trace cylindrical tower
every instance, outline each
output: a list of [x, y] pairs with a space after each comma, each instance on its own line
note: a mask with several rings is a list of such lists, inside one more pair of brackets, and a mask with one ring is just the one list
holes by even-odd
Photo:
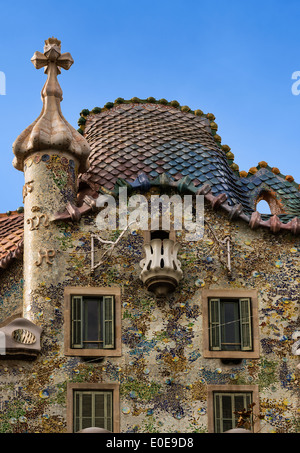
[[39, 292], [41, 286], [55, 285], [63, 279], [65, 266], [65, 255], [60, 252], [57, 237], [57, 226], [53, 219], [55, 214], [63, 210], [68, 205], [76, 205], [77, 185], [78, 172], [85, 172], [88, 167], [89, 146], [84, 137], [68, 124], [61, 113], [60, 104], [62, 97], [62, 92], [56, 76], [60, 73], [60, 68], [69, 69], [73, 62], [72, 56], [68, 53], [61, 54], [60, 41], [54, 38], [50, 38], [45, 41], [44, 53], [36, 52], [31, 60], [37, 69], [44, 67], [47, 79], [41, 93], [43, 104], [43, 108], [40, 115], [16, 140], [13, 146], [15, 156], [13, 164], [17, 169], [24, 172], [25, 182], [23, 189], [24, 211], [24, 281], [23, 316], [34, 322], [41, 303]]

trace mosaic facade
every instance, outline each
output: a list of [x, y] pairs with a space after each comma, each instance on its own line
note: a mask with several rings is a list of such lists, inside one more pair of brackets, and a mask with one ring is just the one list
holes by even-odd
[[[41, 355], [34, 361], [1, 360], [0, 364], [1, 388], [1, 432], [66, 432], [67, 406], [67, 383], [118, 383], [120, 387], [120, 427], [122, 432], [207, 432], [207, 385], [258, 385], [260, 410], [264, 417], [260, 423], [261, 432], [299, 432], [299, 378], [296, 368], [299, 360], [292, 353], [292, 336], [299, 326], [298, 298], [299, 290], [299, 241], [287, 234], [274, 235], [260, 230], [253, 232], [242, 221], [231, 223], [222, 212], [214, 212], [207, 207], [205, 215], [218, 237], [228, 232], [232, 239], [232, 275], [229, 279], [226, 269], [221, 265], [218, 248], [207, 227], [203, 239], [195, 243], [186, 243], [180, 232], [175, 239], [181, 243], [179, 256], [183, 271], [183, 277], [176, 291], [165, 299], [159, 300], [144, 288], [139, 278], [143, 241], [141, 231], [128, 232], [122, 239], [109, 259], [93, 273], [91, 269], [91, 233], [99, 234], [94, 215], [85, 216], [78, 225], [61, 223], [57, 225], [57, 239], [60, 253], [65, 257], [67, 271], [56, 285], [47, 284], [47, 264], [43, 263], [45, 275], [32, 299], [37, 304], [32, 308], [33, 322], [43, 328]], [[102, 360], [84, 360], [80, 357], [65, 357], [64, 352], [64, 288], [69, 286], [92, 287], [107, 287], [116, 285], [121, 288], [122, 357], [106, 357]], [[203, 359], [203, 289], [242, 289], [257, 289], [259, 304], [259, 327], [260, 357], [256, 359], [244, 359], [238, 364], [223, 364], [220, 359]], [[22, 281], [12, 283], [8, 280], [6, 288], [2, 295], [3, 308], [18, 299], [21, 310]], [[96, 259], [100, 257], [103, 250], [103, 245], [95, 249]], [[11, 314], [6, 307], [5, 316], [11, 315], [16, 307], [12, 304]], [[106, 239], [114, 239], [112, 232]]]

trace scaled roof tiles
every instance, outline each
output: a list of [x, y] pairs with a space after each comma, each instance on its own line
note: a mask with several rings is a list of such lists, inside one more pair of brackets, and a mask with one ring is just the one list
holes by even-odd
[[[98, 192], [101, 187], [112, 190], [118, 178], [124, 179], [130, 183], [134, 182], [138, 175], [144, 173], [149, 180], [153, 180], [163, 173], [177, 181], [188, 175], [196, 188], [208, 182], [214, 195], [226, 194], [229, 205], [241, 204], [245, 214], [250, 215], [254, 212], [257, 198], [263, 190], [273, 192], [280, 209], [280, 220], [285, 223], [296, 216], [300, 216], [300, 194], [296, 184], [273, 172], [267, 164], [262, 163], [262, 167], [252, 169], [253, 174], [244, 172], [235, 171], [231, 153], [225, 152], [215, 138], [212, 122], [203, 115], [198, 116], [193, 113], [183, 112], [177, 108], [160, 104], [146, 103], [122, 103], [99, 113], [88, 115], [84, 129], [84, 134], [91, 147], [90, 166], [87, 172], [79, 177], [80, 182], [85, 183]], [[244, 173], [246, 177], [240, 177]]]
[[22, 255], [23, 249], [23, 231], [24, 217], [23, 213], [14, 212], [9, 215], [5, 214], [0, 214], [0, 268], [5, 269], [13, 258], [17, 258]]

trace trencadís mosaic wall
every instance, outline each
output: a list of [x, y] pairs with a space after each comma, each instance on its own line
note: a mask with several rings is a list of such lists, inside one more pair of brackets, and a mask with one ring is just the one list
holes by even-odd
[[[158, 300], [144, 288], [139, 276], [141, 269], [139, 264], [143, 254], [143, 237], [140, 231], [127, 232], [103, 265], [91, 273], [91, 233], [99, 233], [95, 222], [96, 214], [82, 217], [79, 223], [57, 223], [57, 240], [59, 251], [67, 261], [67, 272], [56, 285], [47, 285], [47, 272], [40, 284], [35, 304], [31, 306], [34, 322], [43, 327], [41, 354], [33, 361], [1, 359], [0, 364], [0, 432], [66, 432], [66, 383], [120, 383], [120, 424], [122, 432], [207, 432], [208, 409], [207, 400], [207, 385], [259, 385], [260, 412], [264, 417], [261, 423], [261, 432], [299, 432], [299, 376], [297, 370], [298, 358], [292, 355], [293, 333], [299, 329], [299, 271], [300, 249], [299, 239], [287, 233], [274, 234], [262, 229], [254, 231], [241, 221], [233, 222], [222, 212], [213, 212], [207, 205], [205, 215], [215, 235], [221, 239], [227, 234], [231, 234], [232, 242], [231, 258], [232, 274], [229, 278], [225, 269], [220, 263], [220, 253], [210, 229], [206, 227], [202, 241], [186, 243], [181, 233], [177, 233], [177, 241], [182, 242], [179, 256], [184, 274], [176, 291], [165, 299]], [[122, 357], [108, 357], [99, 361], [64, 356], [64, 287], [77, 286], [120, 286], [122, 295]], [[260, 359], [243, 359], [237, 364], [224, 364], [218, 359], [203, 359], [202, 289], [258, 289], [259, 309]], [[1, 294], [1, 322], [22, 307], [22, 290], [21, 265], [15, 262], [8, 272]], [[119, 233], [99, 234], [105, 239], [116, 239]], [[102, 248], [96, 249], [96, 259], [100, 257]]]

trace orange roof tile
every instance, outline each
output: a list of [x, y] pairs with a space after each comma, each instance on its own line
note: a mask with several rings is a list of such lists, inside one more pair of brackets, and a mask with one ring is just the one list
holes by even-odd
[[6, 268], [12, 259], [18, 257], [22, 254], [23, 240], [23, 236], [24, 214], [14, 211], [10, 215], [4, 214], [0, 214], [0, 268]]

